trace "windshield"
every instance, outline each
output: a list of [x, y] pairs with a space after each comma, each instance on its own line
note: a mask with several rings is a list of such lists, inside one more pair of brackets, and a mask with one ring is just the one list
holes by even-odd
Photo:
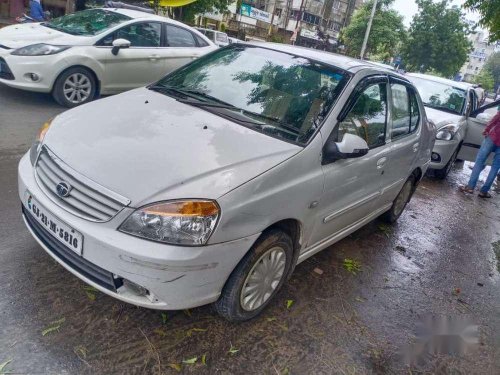
[[424, 105], [456, 114], [462, 114], [465, 105], [466, 97], [466, 91], [446, 84], [425, 79], [413, 77], [408, 77], [416, 87], [423, 101]]
[[180, 95], [191, 97], [186, 102], [230, 119], [242, 125], [280, 139], [302, 145], [309, 141], [335, 103], [350, 76], [347, 72], [300, 57], [259, 47], [234, 45], [203, 57], [164, 78], [151, 88], [171, 96]]
[[96, 35], [121, 23], [131, 19], [130, 17], [114, 12], [102, 9], [95, 9], [91, 10], [86, 10], [66, 15], [55, 19], [49, 22], [42, 23], [43, 26], [74, 35], [78, 35], [91, 36]]

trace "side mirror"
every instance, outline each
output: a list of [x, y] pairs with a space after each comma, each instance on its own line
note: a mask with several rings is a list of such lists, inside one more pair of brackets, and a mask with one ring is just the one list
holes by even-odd
[[112, 54], [116, 56], [121, 48], [129, 48], [131, 44], [131, 42], [125, 39], [117, 39], [112, 42], [113, 49], [112, 47]]
[[369, 148], [365, 140], [359, 136], [348, 133], [344, 134], [342, 142], [335, 142], [328, 140], [323, 149], [322, 165], [328, 164], [340, 159], [355, 158], [361, 157], [367, 154], [369, 150]]

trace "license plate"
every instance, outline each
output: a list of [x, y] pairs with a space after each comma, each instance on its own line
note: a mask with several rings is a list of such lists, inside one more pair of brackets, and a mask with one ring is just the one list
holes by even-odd
[[83, 243], [83, 235], [72, 228], [55, 217], [41, 205], [28, 193], [26, 196], [26, 205], [31, 215], [55, 238], [79, 255], [82, 255]]

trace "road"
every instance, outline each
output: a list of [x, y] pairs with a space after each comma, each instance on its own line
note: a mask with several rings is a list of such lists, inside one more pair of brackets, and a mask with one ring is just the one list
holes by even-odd
[[[500, 241], [500, 195], [496, 193], [491, 201], [480, 200], [477, 196], [465, 196], [457, 191], [458, 185], [466, 182], [470, 170], [467, 164], [456, 167], [447, 181], [442, 182], [426, 177], [397, 225], [389, 227], [376, 220], [344, 240], [298, 266], [292, 278], [261, 317], [243, 324], [231, 324], [222, 320], [207, 307], [184, 311], [162, 313], [124, 304], [102, 294], [85, 289], [85, 285], [53, 261], [37, 244], [25, 228], [20, 216], [20, 205], [17, 193], [16, 169], [19, 158], [28, 148], [39, 126], [45, 121], [63, 110], [49, 96], [20, 92], [0, 86], [0, 303], [0, 364], [10, 360], [3, 370], [18, 373], [98, 374], [187, 373], [257, 374], [410, 373], [400, 354], [402, 349], [415, 342], [419, 323], [426, 314], [445, 314], [451, 316], [466, 316], [479, 327], [479, 346], [478, 351], [455, 357], [446, 355], [430, 356], [416, 369], [437, 373], [500, 374]], [[358, 273], [349, 272], [344, 265], [346, 259], [355, 260], [361, 268]]]

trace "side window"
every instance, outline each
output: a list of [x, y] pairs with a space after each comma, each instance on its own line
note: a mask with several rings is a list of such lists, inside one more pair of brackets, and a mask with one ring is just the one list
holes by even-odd
[[167, 25], [167, 45], [170, 47], [196, 47], [196, 43], [193, 34], [189, 31], [182, 28], [170, 25]]
[[369, 148], [373, 148], [381, 146], [385, 144], [385, 140], [387, 119], [387, 88], [386, 83], [378, 83], [369, 86], [359, 95], [354, 105], [346, 117], [339, 125], [339, 135], [338, 139], [340, 142], [345, 133], [350, 133], [361, 137], [366, 140]]
[[131, 42], [131, 47], [160, 47], [161, 37], [161, 30], [162, 28], [160, 23], [138, 23], [123, 27], [116, 32], [115, 39], [125, 39]]
[[195, 37], [199, 47], [205, 47], [209, 45], [205, 40], [197, 35], [195, 35]]
[[97, 44], [99, 46], [112, 46], [112, 42], [113, 42], [115, 38], [114, 37], [115, 33], [110, 33], [101, 39]]
[[392, 100], [392, 129], [391, 138], [397, 138], [409, 134], [410, 130], [410, 102], [408, 92], [406, 86], [399, 84], [391, 84]]
[[420, 110], [416, 93], [413, 89], [408, 89], [410, 96], [410, 133], [412, 133], [416, 131], [420, 122]]

